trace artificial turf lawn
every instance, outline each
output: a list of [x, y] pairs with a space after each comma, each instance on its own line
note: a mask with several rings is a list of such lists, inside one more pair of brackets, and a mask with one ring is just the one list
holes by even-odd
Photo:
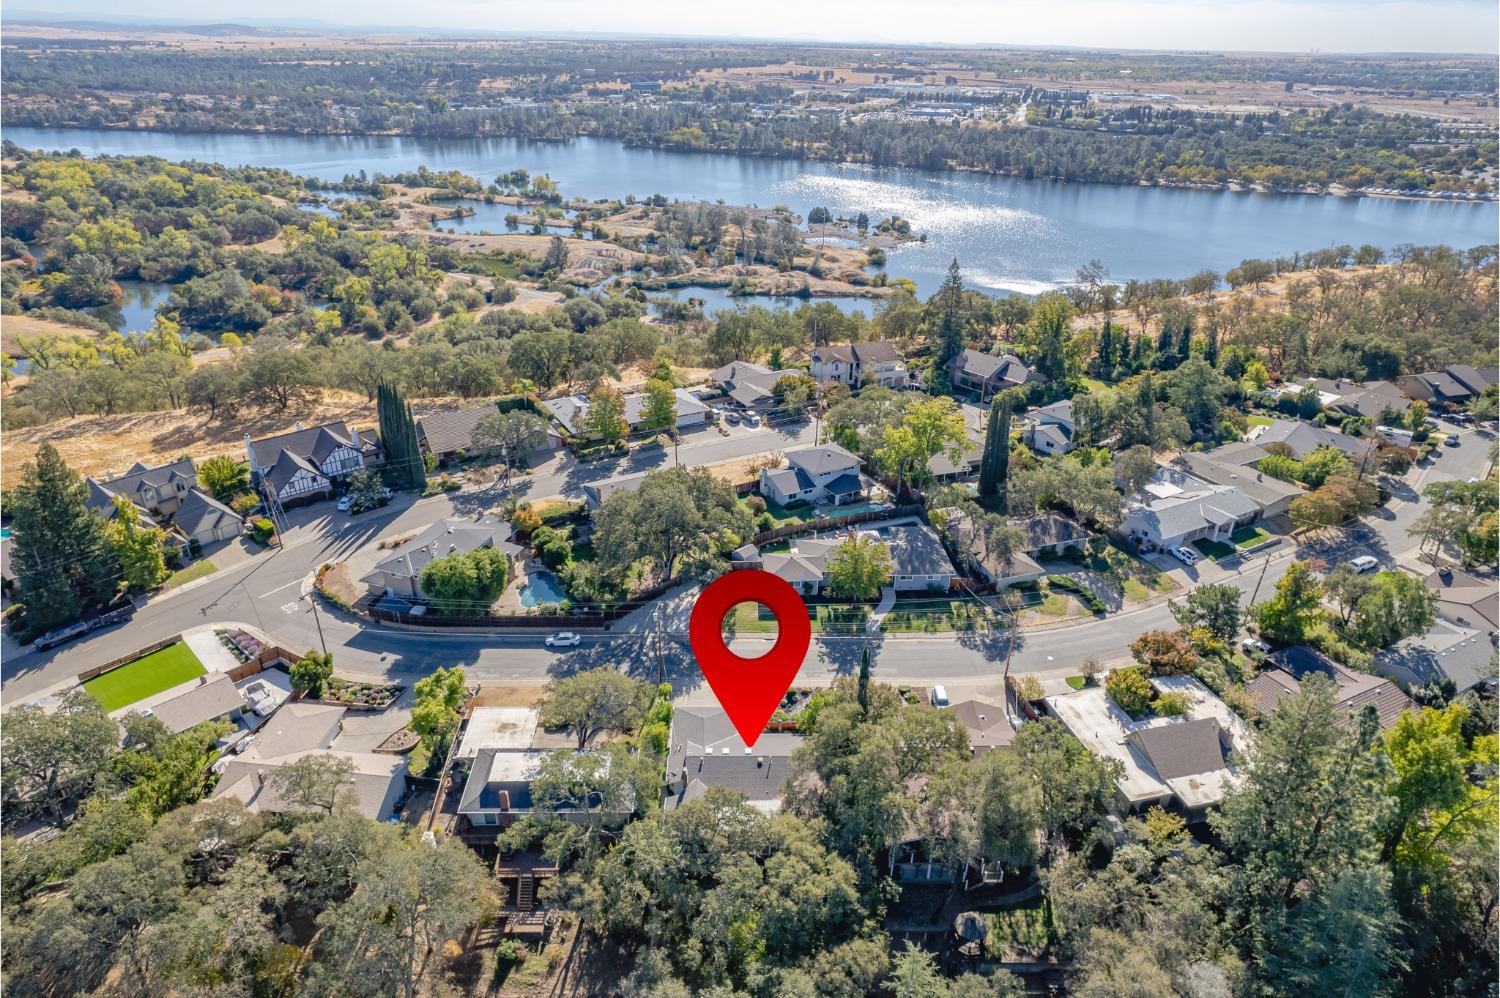
[[85, 682], [82, 687], [98, 701], [106, 712], [111, 712], [204, 674], [206, 670], [186, 644], [180, 641], [174, 644]]

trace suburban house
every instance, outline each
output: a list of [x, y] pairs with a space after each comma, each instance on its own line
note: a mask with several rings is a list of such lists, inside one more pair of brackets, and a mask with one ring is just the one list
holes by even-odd
[[1333, 681], [1337, 688], [1337, 704], [1353, 716], [1369, 705], [1375, 708], [1382, 730], [1391, 728], [1401, 713], [1416, 708], [1411, 699], [1390, 680], [1346, 668], [1310, 646], [1293, 646], [1268, 656], [1272, 667], [1263, 670], [1245, 688], [1259, 710], [1270, 714], [1283, 699], [1298, 695], [1302, 683], [1314, 675], [1320, 675]]
[[89, 492], [86, 504], [108, 520], [118, 515], [115, 499], [127, 499], [134, 505], [143, 525], [160, 527], [166, 531], [168, 545], [184, 550], [192, 540], [205, 545], [239, 536], [244, 518], [196, 487], [196, 473], [190, 460], [184, 460], [152, 469], [138, 462], [126, 475], [102, 481], [90, 478], [86, 482]]
[[[564, 748], [548, 750], [539, 748], [515, 749], [486, 747], [478, 750], [474, 756], [460, 799], [458, 813], [478, 835], [503, 829], [537, 809], [532, 794], [532, 784], [546, 758], [554, 751], [571, 751], [574, 757], [587, 754]], [[555, 812], [569, 820], [586, 820], [586, 811], [580, 808], [568, 808]], [[619, 825], [628, 819], [630, 811], [603, 816], [608, 824]]]
[[[951, 512], [948, 528], [952, 535], [957, 549], [968, 561], [969, 568], [997, 590], [1020, 583], [1040, 580], [1047, 574], [1044, 568], [1025, 552], [1016, 552], [1007, 564], [992, 552], [982, 551], [975, 539], [973, 522], [966, 516]], [[980, 553], [971, 555], [975, 550]]]
[[878, 385], [892, 389], [904, 387], [908, 379], [908, 372], [893, 342], [887, 341], [868, 342], [814, 348], [811, 357], [811, 376], [819, 382], [835, 381], [855, 388], [867, 385]]
[[763, 366], [743, 361], [735, 361], [710, 373], [709, 380], [723, 390], [737, 407], [750, 411], [762, 412], [774, 407], [774, 386], [785, 376], [805, 376], [807, 372], [797, 369], [785, 369], [773, 371]]
[[[585, 425], [590, 403], [585, 395], [575, 395], [545, 401], [541, 404], [552, 414], [555, 423], [570, 435], [584, 435], [587, 431]], [[681, 429], [709, 423], [710, 409], [696, 395], [678, 387], [674, 392], [676, 399], [676, 428]], [[635, 392], [624, 395], [624, 417], [632, 433], [641, 429], [646, 400], [645, 393]]]
[[1269, 425], [1263, 424], [1251, 428], [1247, 435], [1247, 441], [1265, 450], [1273, 444], [1285, 444], [1299, 460], [1321, 447], [1333, 447], [1341, 451], [1349, 460], [1357, 465], [1379, 448], [1375, 440], [1355, 437], [1333, 430], [1294, 420], [1274, 420]]
[[993, 355], [967, 348], [948, 361], [948, 373], [950, 382], [955, 388], [977, 392], [982, 399], [997, 392], [1035, 382], [1045, 382], [1045, 378], [1013, 354]]
[[282, 798], [273, 778], [279, 770], [309, 756], [326, 756], [346, 760], [353, 766], [347, 791], [355, 809], [366, 817], [380, 820], [392, 814], [406, 790], [407, 758], [401, 755], [339, 750], [345, 712], [343, 707], [298, 702], [282, 704], [255, 735], [241, 743], [241, 752], [220, 759], [213, 767], [221, 775], [211, 797], [233, 797], [243, 802], [249, 811], [275, 813], [311, 809], [306, 805]]
[[1170, 550], [1200, 539], [1226, 541], [1238, 529], [1261, 518], [1260, 506], [1239, 488], [1209, 484], [1174, 468], [1160, 468], [1140, 492], [1127, 498], [1121, 532], [1144, 548]]
[[1358, 383], [1345, 379], [1314, 378], [1302, 385], [1292, 384], [1287, 388], [1299, 390], [1309, 383], [1318, 391], [1321, 405], [1325, 408], [1350, 416], [1364, 417], [1382, 423], [1392, 416], [1404, 415], [1410, 408], [1411, 402], [1393, 382], [1380, 380]]
[[281, 505], [303, 504], [332, 496], [334, 483], [363, 468], [380, 463], [383, 459], [383, 450], [373, 434], [364, 435], [357, 429], [351, 429], [342, 420], [307, 428], [299, 427], [291, 432], [257, 440], [246, 437], [246, 449], [250, 459], [253, 483], [271, 493]]
[[1428, 632], [1404, 640], [1376, 654], [1373, 661], [1374, 672], [1408, 686], [1422, 686], [1432, 682], [1451, 681], [1459, 693], [1488, 680], [1493, 681], [1490, 665], [1495, 652], [1495, 640], [1490, 634], [1458, 627], [1439, 621]]
[[814, 504], [842, 505], [865, 497], [868, 482], [860, 472], [861, 460], [855, 455], [834, 443], [786, 452], [787, 467], [777, 469], [766, 469], [761, 472], [759, 488], [764, 497], [783, 506], [799, 501]]
[[1493, 579], [1487, 581], [1460, 570], [1445, 567], [1429, 573], [1424, 581], [1427, 588], [1436, 592], [1438, 597], [1437, 612], [1440, 617], [1466, 628], [1482, 630], [1493, 634], [1500, 629], [1500, 590]]
[[1117, 808], [1123, 813], [1142, 812], [1154, 805], [1179, 813], [1191, 823], [1205, 819], [1206, 813], [1242, 781], [1244, 774], [1232, 758], [1252, 747], [1251, 728], [1201, 682], [1189, 675], [1153, 677], [1150, 682], [1159, 693], [1177, 692], [1187, 695], [1189, 705], [1184, 715], [1168, 717], [1150, 717], [1137, 722], [1114, 703], [1102, 685], [1044, 699], [1045, 706], [1095, 755], [1120, 762], [1123, 774], [1117, 779]]
[[[434, 455], [439, 461], [445, 461], [461, 453], [472, 454], [474, 448], [473, 433], [483, 419], [500, 411], [493, 402], [485, 402], [452, 410], [429, 413], [417, 419], [416, 428], [420, 445], [425, 452]], [[550, 431], [547, 445], [528, 455], [521, 455], [520, 460], [529, 464], [543, 458], [562, 443], [555, 431]]]
[[214, 672], [200, 676], [194, 686], [168, 699], [155, 702], [148, 711], [173, 734], [188, 730], [201, 723], [223, 719], [237, 724], [241, 721], [245, 707], [244, 699], [228, 673]]
[[1209, 451], [1199, 453], [1184, 451], [1173, 462], [1174, 466], [1194, 477], [1211, 485], [1237, 488], [1257, 504], [1263, 518], [1269, 519], [1287, 514], [1292, 501], [1305, 491], [1295, 483], [1283, 481], [1261, 472], [1255, 467], [1257, 462], [1270, 454], [1263, 448], [1251, 443], [1231, 443]]
[[1039, 453], [1048, 454], [1064, 454], [1074, 449], [1076, 429], [1073, 416], [1073, 401], [1064, 400], [1034, 410], [1025, 416], [1028, 422], [1023, 434], [1023, 441]]
[[752, 747], [746, 746], [723, 709], [699, 708], [677, 708], [673, 713], [668, 742], [663, 810], [671, 810], [704, 796], [709, 790], [719, 786], [738, 793], [752, 806], [768, 814], [780, 811], [783, 787], [790, 772], [790, 757], [804, 737], [795, 733], [764, 733]]
[[[788, 553], [765, 553], [760, 560], [764, 571], [783, 579], [805, 596], [819, 593], [826, 583], [827, 568], [836, 549], [851, 537], [865, 537], [885, 544], [890, 552], [893, 588], [897, 591], [947, 590], [957, 574], [938, 535], [932, 528], [919, 522], [890, 525], [875, 524], [837, 536], [793, 538]], [[754, 559], [740, 558], [742, 562]]]
[[1045, 513], [1014, 521], [1014, 526], [1018, 527], [1024, 535], [1023, 549], [1027, 554], [1040, 558], [1061, 558], [1069, 547], [1083, 548], [1094, 533], [1071, 520], [1054, 513]]
[[361, 579], [373, 594], [418, 599], [427, 598], [421, 587], [421, 573], [432, 561], [454, 554], [466, 554], [485, 547], [500, 550], [511, 563], [523, 549], [510, 541], [513, 531], [511, 524], [492, 516], [485, 516], [476, 521], [453, 519], [438, 520], [415, 536], [402, 543], [376, 564], [372, 570]]
[[1396, 379], [1397, 386], [1408, 397], [1414, 400], [1460, 405], [1481, 394], [1488, 387], [1500, 381], [1500, 370], [1493, 368], [1477, 369], [1467, 365], [1450, 365], [1443, 370], [1403, 376]]
[[191, 459], [185, 458], [152, 468], [139, 461], [123, 475], [98, 481], [99, 486], [114, 496], [128, 498], [138, 507], [154, 517], [168, 516], [176, 511], [186, 497], [197, 485], [196, 470]]
[[193, 488], [183, 499], [173, 517], [173, 527], [184, 536], [203, 545], [230, 540], [242, 533], [244, 518], [199, 489]]
[[639, 488], [648, 473], [642, 473], [582, 486], [581, 490], [584, 495], [586, 505], [591, 515], [596, 513], [609, 497], [619, 492], [632, 492]]
[[979, 467], [982, 462], [983, 446], [982, 440], [976, 440], [970, 437], [959, 459], [956, 463], [946, 452], [940, 451], [932, 456], [927, 463], [928, 471], [937, 482], [951, 482], [977, 474]]
[[973, 699], [957, 703], [946, 709], [967, 730], [971, 751], [971, 757], [976, 758], [993, 749], [1009, 745], [1014, 737], [1015, 730], [1003, 706], [983, 700]]

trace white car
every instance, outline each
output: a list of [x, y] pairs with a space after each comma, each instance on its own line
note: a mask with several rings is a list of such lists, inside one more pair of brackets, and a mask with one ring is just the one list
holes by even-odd
[[581, 636], [574, 632], [560, 632], [547, 637], [543, 643], [548, 647], [558, 648], [578, 646], [581, 642]]
[[1361, 573], [1373, 570], [1378, 567], [1378, 561], [1375, 557], [1367, 555], [1363, 555], [1352, 559], [1348, 563], [1352, 568]]
[[941, 685], [936, 685], [932, 688], [931, 695], [931, 700], [933, 707], [942, 708], [949, 706], [949, 699], [945, 687]]
[[1184, 547], [1179, 547], [1171, 549], [1172, 555], [1185, 564], [1190, 566], [1196, 564], [1199, 558], [1196, 552]]
[[346, 494], [338, 499], [336, 506], [337, 511], [346, 513], [352, 510], [353, 499], [352, 495]]
[[743, 422], [746, 426], [752, 428], [758, 428], [762, 426], [762, 418], [757, 414], [753, 413], [745, 414]]
[[1253, 636], [1246, 636], [1240, 643], [1243, 650], [1247, 653], [1252, 653], [1267, 654], [1271, 651], [1271, 647], [1265, 642]]

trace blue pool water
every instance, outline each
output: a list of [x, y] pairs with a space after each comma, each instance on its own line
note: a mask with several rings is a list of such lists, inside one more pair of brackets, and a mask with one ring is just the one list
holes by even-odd
[[532, 574], [520, 590], [520, 600], [522, 607], [530, 609], [541, 605], [559, 603], [567, 599], [567, 595], [555, 577], [549, 574]]

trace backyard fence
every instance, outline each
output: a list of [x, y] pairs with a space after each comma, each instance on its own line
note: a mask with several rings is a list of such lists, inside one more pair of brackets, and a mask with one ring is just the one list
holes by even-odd
[[870, 510], [838, 516], [819, 517], [793, 524], [789, 524], [756, 534], [752, 540], [757, 546], [804, 534], [901, 516], [918, 515], [924, 510], [921, 504], [910, 504], [883, 510]]

